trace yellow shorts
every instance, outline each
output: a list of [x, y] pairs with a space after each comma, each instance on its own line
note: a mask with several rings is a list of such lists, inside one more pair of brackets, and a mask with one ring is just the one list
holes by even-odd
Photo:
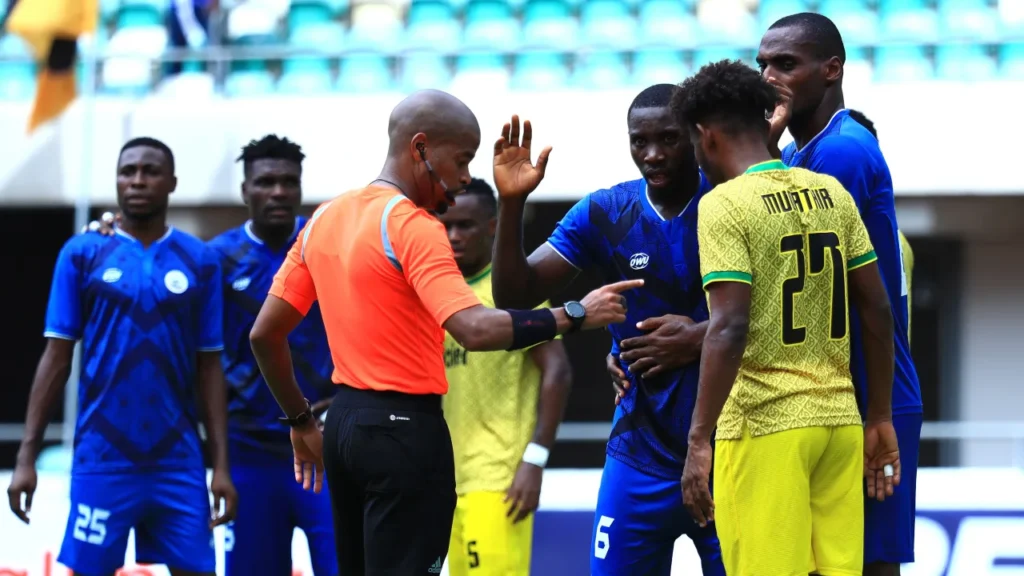
[[529, 574], [530, 568], [534, 514], [516, 524], [512, 524], [512, 519], [506, 516], [510, 504], [503, 502], [506, 494], [497, 492], [474, 492], [458, 497], [448, 554], [449, 576], [524, 576]]
[[863, 565], [863, 428], [855, 425], [839, 427], [812, 427], [789, 430], [752, 438], [745, 428], [741, 440], [717, 440], [715, 445], [714, 482], [715, 519], [726, 571], [731, 576], [805, 576], [812, 572], [826, 576], [861, 576]]

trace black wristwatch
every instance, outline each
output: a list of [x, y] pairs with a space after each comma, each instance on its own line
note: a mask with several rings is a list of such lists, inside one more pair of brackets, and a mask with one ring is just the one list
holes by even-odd
[[306, 408], [304, 411], [293, 418], [283, 417], [278, 418], [279, 421], [293, 428], [298, 428], [303, 426], [314, 419], [312, 411], [311, 404], [308, 399], [305, 399], [306, 404]]
[[586, 314], [586, 309], [579, 301], [569, 301], [564, 304], [563, 309], [573, 325], [570, 332], [578, 331], [582, 327]]

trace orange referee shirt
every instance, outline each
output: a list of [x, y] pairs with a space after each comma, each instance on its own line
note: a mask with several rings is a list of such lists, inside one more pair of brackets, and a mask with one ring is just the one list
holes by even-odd
[[448, 388], [443, 360], [444, 322], [456, 312], [480, 304], [458, 269], [443, 225], [433, 216], [391, 188], [372, 186], [340, 196], [320, 206], [306, 225], [277, 274], [269, 293], [288, 302], [305, 315], [315, 300], [319, 302], [334, 366], [332, 381], [357, 388], [418, 394], [445, 394]]

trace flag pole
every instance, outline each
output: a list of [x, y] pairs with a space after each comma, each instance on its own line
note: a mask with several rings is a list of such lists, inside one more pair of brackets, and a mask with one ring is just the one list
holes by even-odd
[[[80, 183], [76, 198], [73, 234], [79, 234], [88, 225], [91, 197], [93, 159], [91, 155], [95, 118], [95, 100], [97, 77], [96, 72], [99, 50], [96, 32], [86, 35], [87, 42], [82, 42], [87, 48], [79, 52], [84, 65], [84, 87], [79, 99], [82, 107], [82, 131], [81, 154], [83, 161], [80, 167]], [[79, 377], [81, 368], [82, 345], [80, 340], [76, 345], [71, 368], [71, 376], [65, 389], [62, 442], [65, 449], [69, 454], [73, 446], [77, 415]]]

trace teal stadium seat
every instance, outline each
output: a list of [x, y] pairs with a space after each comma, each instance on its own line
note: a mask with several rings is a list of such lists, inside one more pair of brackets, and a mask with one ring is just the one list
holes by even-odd
[[497, 71], [501, 71], [506, 69], [505, 57], [502, 54], [494, 52], [478, 52], [474, 53], [466, 53], [458, 55], [456, 59], [456, 74], [467, 74]]
[[323, 24], [331, 22], [333, 16], [331, 7], [325, 2], [321, 2], [313, 0], [300, 0], [290, 5], [287, 17], [287, 21], [288, 31], [290, 35], [299, 28], [310, 25]]
[[878, 37], [879, 19], [878, 14], [868, 6], [866, 0], [823, 0], [817, 10], [822, 14], [830, 18], [836, 25], [840, 31], [846, 46], [858, 46], [871, 45], [877, 42]]
[[941, 27], [941, 36], [945, 41], [954, 40], [966, 40], [976, 42], [991, 42], [999, 39], [999, 24], [996, 10], [987, 4], [987, 0], [939, 0], [939, 15]]
[[273, 77], [267, 68], [266, 61], [254, 59], [238, 60], [231, 62], [229, 74], [225, 80], [224, 89], [225, 95], [232, 97], [264, 96], [273, 93], [275, 89]]
[[866, 48], [859, 46], [846, 46], [846, 61], [844, 67], [844, 82], [869, 82], [873, 77], [873, 66]]
[[997, 75], [996, 60], [988, 54], [984, 46], [973, 44], [950, 44], [936, 47], [936, 66], [938, 78], [945, 80], [960, 81], [986, 81], [994, 79]]
[[348, 49], [358, 51], [391, 53], [400, 50], [402, 43], [402, 24], [396, 7], [386, 3], [375, 3], [373, 4], [361, 4], [353, 8], [348, 40]]
[[344, 29], [339, 23], [331, 21], [303, 25], [291, 31], [289, 42], [293, 47], [309, 50], [314, 50], [326, 54], [339, 54], [345, 47], [344, 39], [345, 33]]
[[1000, 66], [999, 71], [1001, 79], [1020, 81], [1024, 81], [1024, 42], [1016, 43], [1003, 44], [999, 49], [999, 56]]
[[446, 89], [451, 80], [452, 72], [445, 55], [437, 52], [416, 52], [406, 54], [402, 62], [401, 83], [402, 89], [408, 92], [424, 89]]
[[999, 0], [998, 11], [998, 16], [1000, 32], [1000, 36], [1003, 42], [1017, 42], [1024, 41], [1024, 4], [1019, 0]]
[[118, 11], [116, 27], [119, 30], [127, 28], [150, 26], [164, 26], [161, 11], [150, 5], [145, 4], [127, 5], [122, 5]]
[[589, 48], [612, 48], [620, 50], [630, 50], [636, 45], [636, 36], [637, 30], [636, 23], [625, 0], [588, 0], [581, 6], [582, 46]]
[[291, 57], [283, 60], [282, 73], [277, 86], [277, 92], [287, 94], [306, 94], [325, 93], [334, 90], [328, 55], [339, 54], [344, 49], [344, 29], [338, 24], [332, 21], [307, 24], [292, 30], [289, 40], [291, 45], [296, 48], [317, 53]]
[[807, 0], [761, 0], [758, 6], [757, 16], [760, 30], [767, 30], [773, 23], [786, 16], [809, 11], [809, 6]]
[[926, 55], [923, 47], [915, 45], [880, 46], [875, 52], [875, 69], [874, 74], [877, 81], [888, 82], [923, 81], [934, 79], [934, 69], [931, 62]]
[[99, 0], [100, 20], [99, 25], [111, 22], [116, 18], [121, 5], [120, 0]]
[[663, 47], [684, 49], [697, 47], [698, 41], [697, 27], [695, 18], [690, 10], [680, 0], [645, 0], [639, 6], [639, 22], [638, 45], [648, 47]]
[[29, 100], [34, 97], [36, 79], [35, 74], [35, 66], [32, 55], [28, 47], [21, 38], [11, 34], [6, 34], [0, 38], [0, 54], [4, 59], [11, 58], [18, 58], [18, 61], [8, 60], [0, 61], [0, 100], [11, 101]]
[[938, 13], [927, 5], [925, 0], [880, 0], [880, 12], [882, 31], [887, 42], [895, 42], [933, 43], [938, 39], [939, 31], [939, 24]]
[[567, 83], [568, 69], [565, 54], [549, 51], [531, 52], [517, 54], [515, 61], [515, 67], [511, 81], [511, 87], [516, 90], [536, 91], [557, 90], [565, 88]]
[[562, 0], [529, 0], [524, 9], [522, 47], [529, 49], [544, 49], [564, 51], [570, 51], [576, 48], [578, 24], [576, 19], [572, 15], [568, 4]]
[[686, 62], [682, 51], [668, 48], [650, 48], [638, 50], [634, 55], [631, 85], [644, 88], [656, 84], [664, 83], [677, 84], [687, 77], [691, 75], [692, 71]]
[[726, 59], [733, 60], [740, 60], [746, 62], [750, 60], [748, 51], [731, 48], [720, 48], [706, 48], [697, 50], [693, 56], [693, 69], [698, 70], [704, 65]]
[[388, 59], [385, 55], [377, 53], [355, 53], [344, 57], [341, 62], [337, 88], [340, 91], [354, 93], [373, 93], [391, 90], [393, 86], [392, 70]]
[[578, 88], [600, 90], [607, 90], [620, 88], [628, 84], [629, 71], [627, 65], [625, 55], [621, 52], [609, 50], [604, 50], [585, 53], [577, 56], [573, 78], [573, 85]]
[[702, 4], [697, 13], [697, 23], [703, 45], [716, 46], [749, 47], [758, 45], [762, 32], [758, 27], [754, 15], [739, 1], [712, 0]]
[[155, 11], [162, 19], [168, 9], [170, 3], [166, 0], [120, 0], [120, 8], [123, 9], [127, 8], [132, 9], [147, 9]]
[[473, 0], [466, 6], [464, 19], [465, 23], [462, 40], [462, 50], [491, 50], [497, 45], [512, 51], [518, 49], [520, 42], [520, 29], [518, 20], [514, 18], [511, 9], [507, 3], [502, 0]]
[[414, 0], [409, 7], [407, 18], [407, 27], [404, 37], [405, 50], [430, 50], [451, 51], [456, 49], [460, 43], [461, 28], [451, 5], [446, 0]]

